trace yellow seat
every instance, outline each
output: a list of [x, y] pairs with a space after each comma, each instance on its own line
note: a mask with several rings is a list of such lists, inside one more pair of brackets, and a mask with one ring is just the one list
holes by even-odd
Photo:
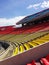
[[27, 51], [28, 50], [30, 49], [30, 45], [28, 43], [24, 43], [24, 45]]
[[49, 36], [47, 35], [44, 36], [39, 39], [43, 41], [45, 42], [49, 41]]
[[20, 52], [23, 52], [25, 49], [23, 45], [20, 45]]
[[43, 38], [39, 39], [45, 42], [48, 42], [49, 40], [49, 39], [45, 38]]
[[31, 41], [39, 44], [41, 44], [45, 42], [44, 40], [37, 39], [33, 41]]
[[38, 46], [37, 45], [37, 44], [33, 42], [29, 42], [27, 43], [34, 47]]
[[49, 41], [49, 35], [46, 35], [40, 38], [35, 39], [37, 40], [31, 41], [39, 44], [40, 44], [44, 43], [48, 41]]
[[49, 35], [45, 35], [47, 36], [44, 36], [44, 38], [49, 39]]
[[17, 55], [19, 52], [19, 48], [17, 46], [13, 52], [13, 56]]

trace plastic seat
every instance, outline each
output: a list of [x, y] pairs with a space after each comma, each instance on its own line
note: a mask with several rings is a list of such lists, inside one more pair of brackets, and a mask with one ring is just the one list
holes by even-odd
[[24, 43], [24, 45], [27, 51], [28, 50], [30, 49], [30, 45], [28, 43]]
[[41, 40], [34, 40], [33, 42], [40, 44], [43, 44], [45, 42]]
[[47, 55], [46, 58], [49, 62], [49, 55]]
[[19, 49], [20, 48], [19, 52], [20, 50], [20, 53], [24, 52], [25, 49], [23, 45], [20, 45]]
[[14, 51], [13, 49], [13, 54], [12, 55], [14, 56], [18, 54], [19, 52], [19, 48], [17, 46]]
[[32, 65], [36, 65], [36, 63], [33, 59], [32, 64]]
[[36, 62], [34, 60], [30, 63], [26, 64], [27, 65], [36, 65]]
[[27, 43], [34, 47], [38, 46], [37, 45], [37, 44], [33, 42], [29, 42]]
[[47, 59], [46, 58], [42, 58], [41, 61], [43, 65], [49, 65], [49, 63]]

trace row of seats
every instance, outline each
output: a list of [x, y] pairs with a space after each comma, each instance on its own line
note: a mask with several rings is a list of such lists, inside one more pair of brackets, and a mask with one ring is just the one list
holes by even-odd
[[44, 24], [40, 24], [27, 30], [22, 33], [28, 33], [29, 31], [29, 33], [38, 31], [45, 28], [46, 25], [46, 27], [49, 26], [49, 23], [42, 23]]
[[44, 34], [45, 34], [49, 33], [49, 31], [45, 31], [41, 32], [37, 32], [30, 34], [24, 34], [18, 35], [14, 34], [16, 35], [11, 35], [9, 34], [1, 37], [0, 35], [0, 40], [11, 41], [9, 42], [21, 43], [19, 42], [23, 43], [31, 40], [32, 39], [42, 36]]
[[22, 34], [28, 33], [32, 33], [40, 30], [45, 28], [45, 26], [48, 27], [49, 26], [49, 22], [43, 22], [45, 23], [41, 23], [33, 26], [24, 27], [17, 29], [10, 34], [19, 34], [24, 33]]
[[[7, 30], [2, 30], [2, 31], [0, 31], [0, 34], [2, 34], [2, 35], [0, 35], [0, 40], [4, 40], [6, 42], [6, 41], [9, 41], [12, 44], [12, 47], [11, 46], [5, 51], [5, 54], [2, 56], [2, 59], [4, 57], [5, 58], [6, 57], [7, 58], [7, 57], [10, 57], [11, 55], [14, 56], [25, 51], [28, 50], [42, 44], [41, 44], [49, 42], [49, 31], [47, 30], [47, 31], [38, 31], [38, 30], [41, 30], [42, 28], [45, 28], [45, 25], [46, 27], [49, 27], [49, 22], [48, 23], [45, 23], [45, 24], [43, 23], [42, 25], [41, 24], [37, 26], [33, 27], [31, 26], [31, 27], [27, 27], [27, 29], [24, 27], [24, 28], [16, 29], [16, 28], [13, 28], [12, 27], [11, 28], [9, 27], [9, 28], [7, 28]], [[31, 30], [32, 33], [31, 34], [24, 34], [25, 33], [29, 32]], [[20, 34], [18, 35], [18, 33], [20, 33], [19, 30], [21, 31], [21, 33], [23, 33], [23, 34]], [[1, 52], [5, 49], [2, 48]], [[10, 53], [9, 50], [11, 50], [12, 49], [12, 51]], [[13, 31], [15, 32], [13, 33]], [[15, 47], [13, 45], [15, 45]], [[0, 59], [1, 59], [1, 56]], [[21, 30], [21, 29], [23, 29]], [[31, 29], [29, 30], [29, 29]], [[28, 31], [26, 32], [26, 31]], [[44, 26], [43, 25], [44, 25]], [[48, 29], [49, 29], [49, 28]], [[33, 33], [34, 32], [34, 33]], [[13, 47], [14, 47], [14, 48]], [[11, 53], [12, 52], [12, 53]]]
[[0, 34], [20, 34], [24, 33], [22, 34], [28, 33], [32, 33], [40, 30], [45, 28], [45, 26], [48, 27], [49, 25], [49, 21], [47, 22], [41, 23], [33, 26], [31, 25], [32, 26], [27, 26], [20, 28], [14, 28], [14, 26], [1, 27], [0, 28]]
[[48, 33], [48, 31], [45, 31], [41, 32], [37, 32], [30, 34], [21, 34], [19, 35], [13, 34], [1, 35], [0, 36], [0, 40], [2, 40], [14, 42], [19, 42], [17, 43], [22, 42], [26, 42], [30, 40], [40, 36], [44, 34]]
[[[46, 28], [49, 24], [49, 22], [43, 22], [45, 23], [41, 23], [33, 26], [31, 25], [32, 26], [28, 26], [20, 28], [14, 28], [14, 26], [1, 27], [0, 28], [0, 34], [9, 34], [7, 33], [12, 34], [17, 34], [24, 33], [28, 33], [35, 32], [43, 28], [45, 28], [46, 25]], [[43, 27], [43, 25], [44, 25], [44, 26]]]
[[5, 35], [0, 35], [0, 40], [5, 40], [5, 41], [9, 39], [13, 38], [14, 41], [15, 37], [17, 38], [15, 39], [22, 39], [20, 38], [27, 36], [25, 35], [30, 35], [28, 34], [22, 34], [18, 35], [14, 34], [9, 34]]
[[[46, 43], [49, 41], [49, 31], [44, 31], [44, 32], [37, 32], [33, 34], [28, 34], [28, 36], [25, 35], [20, 35], [19, 37], [20, 37], [21, 40], [21, 36], [23, 40], [24, 38], [28, 38], [29, 41], [26, 42], [20, 42], [20, 40], [18, 41], [15, 38], [16, 38], [15, 36], [12, 36], [12, 37], [15, 37], [15, 38], [11, 39], [11, 37], [9, 39], [6, 36], [1, 37], [0, 40], [4, 40], [4, 42], [8, 42], [9, 45], [10, 45], [8, 49], [6, 49], [6, 50], [2, 48], [2, 47], [0, 52], [4, 51], [4, 53], [0, 55], [0, 60], [10, 57], [10, 56], [14, 56], [20, 53], [25, 52], [26, 50], [30, 50], [31, 48], [33, 48], [39, 45], [41, 45], [41, 44]], [[7, 38], [6, 40], [3, 39], [4, 37]], [[17, 37], [19, 39], [17, 34]], [[23, 38], [23, 37], [25, 37]], [[30, 39], [30, 38], [32, 38]], [[26, 41], [27, 39], [25, 41]], [[11, 40], [10, 40], [11, 39]], [[14, 39], [15, 39], [15, 40]], [[5, 45], [6, 46], [6, 45]], [[5, 51], [4, 50], [5, 50]], [[2, 56], [1, 56], [2, 55]]]
[[[4, 40], [6, 42], [6, 41], [10, 41], [12, 43], [12, 45], [14, 47], [13, 52], [12, 52], [13, 54], [11, 54], [11, 52], [9, 53], [9, 49], [12, 49], [11, 47], [9, 49], [7, 49], [6, 53], [4, 55], [0, 57], [0, 60], [5, 57], [7, 58], [9, 56], [18, 54], [20, 52], [21, 53], [24, 52], [25, 50], [29, 50], [30, 48], [36, 47], [37, 45], [41, 45], [39, 43], [36, 43], [36, 39], [35, 42], [33, 42], [33, 39], [43, 36], [44, 35], [49, 33], [49, 31], [37, 32], [36, 33], [32, 33], [32, 34], [23, 34], [23, 35], [17, 35], [15, 34], [15, 35], [10, 35], [9, 33], [8, 35], [2, 35], [2, 36], [0, 36], [0, 40]], [[0, 52], [3, 52], [4, 49], [2, 47]], [[13, 45], [16, 45], [16, 47], [14, 47]], [[26, 42], [26, 41], [28, 41]], [[13, 44], [13, 43], [15, 43]], [[1, 58], [1, 57], [3, 57]], [[38, 40], [39, 41], [39, 40]], [[24, 42], [24, 43], [23, 42]], [[41, 43], [41, 42], [40, 42]]]
[[1, 34], [3, 35], [8, 34], [15, 30], [17, 28], [13, 28], [13, 26], [8, 26], [4, 27], [0, 27], [0, 34]]
[[44, 43], [45, 43], [49, 42], [49, 34], [46, 34], [42, 36], [41, 37], [34, 40], [29, 41], [24, 43], [18, 44], [18, 47], [17, 45], [14, 51], [13, 50], [13, 55], [14, 55], [24, 52], [26, 50], [30, 50], [28, 49], [33, 48]]
[[49, 65], [49, 53], [46, 57], [42, 58], [37, 62], [38, 61], [32, 60], [32, 62], [30, 63], [25, 64], [27, 65]]

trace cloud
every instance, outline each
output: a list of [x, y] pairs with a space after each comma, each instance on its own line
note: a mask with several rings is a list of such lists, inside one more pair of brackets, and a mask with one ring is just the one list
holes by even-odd
[[27, 9], [31, 9], [32, 8], [36, 9], [41, 8], [49, 8], [49, 1], [45, 1], [31, 5], [28, 6]]
[[39, 5], [40, 6], [41, 3], [37, 3], [39, 4], [34, 4], [33, 7], [34, 8], [36, 9]]
[[41, 8], [49, 8], [49, 1], [43, 1], [45, 2], [41, 3]]
[[26, 8], [29, 9], [33, 7], [33, 5], [30, 5]]
[[37, 3], [39, 4], [29, 5], [27, 8], [27, 9], [36, 8], [39, 6], [40, 6], [41, 3]]
[[0, 18], [0, 26], [4, 26], [13, 25], [17, 25], [15, 24], [26, 16], [17, 16], [19, 17], [9, 18], [11, 19], [4, 18]]

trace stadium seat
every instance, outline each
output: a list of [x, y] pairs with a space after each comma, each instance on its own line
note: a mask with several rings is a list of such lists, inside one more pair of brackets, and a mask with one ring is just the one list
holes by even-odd
[[28, 50], [30, 49], [30, 45], [26, 43], [24, 43], [24, 45], [27, 51]]
[[20, 53], [24, 52], [25, 49], [23, 45], [20, 45], [19, 49]]
[[33, 42], [29, 42], [27, 43], [33, 47], [37, 47], [35, 46], [39, 45]]
[[14, 56], [18, 54], [19, 52], [19, 48], [17, 47], [13, 50], [13, 54], [12, 55]]
[[46, 58], [49, 62], [49, 53], [46, 57]]
[[17, 34], [12, 35], [12, 34], [8, 36], [9, 35], [6, 35], [0, 38], [1, 41], [3, 37], [3, 40], [14, 42], [19, 42], [17, 43], [24, 42], [22, 43], [33, 40], [34, 39], [39, 37], [48, 33], [48, 31], [43, 31], [45, 32], [38, 32], [30, 34], [26, 34], [16, 35]]
[[36, 62], [34, 60], [30, 63], [26, 64], [27, 65], [36, 65]]
[[32, 65], [36, 65], [36, 63], [33, 59], [32, 64]]
[[49, 41], [49, 39], [48, 39], [44, 37], [49, 35], [46, 35], [42, 37], [32, 41], [33, 42], [40, 44], [42, 44]]
[[49, 65], [49, 63], [47, 59], [46, 58], [42, 58], [41, 61], [43, 65]]

